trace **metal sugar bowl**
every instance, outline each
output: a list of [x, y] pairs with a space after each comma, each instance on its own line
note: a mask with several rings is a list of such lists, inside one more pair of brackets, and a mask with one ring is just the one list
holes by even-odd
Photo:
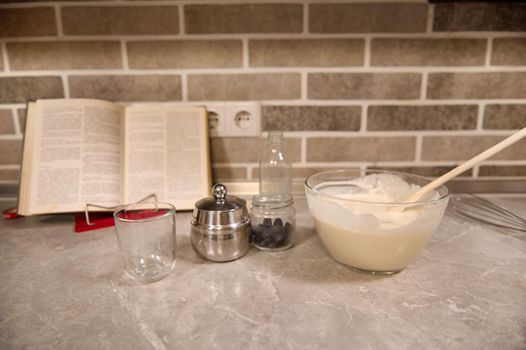
[[225, 186], [221, 184], [216, 184], [212, 189], [213, 197], [204, 198], [196, 202], [191, 223], [191, 240], [192, 246], [196, 253], [205, 259], [216, 262], [225, 262], [235, 260], [245, 255], [249, 249], [251, 240], [250, 219], [246, 205], [246, 201], [240, 198], [233, 196], [227, 196], [227, 190]]

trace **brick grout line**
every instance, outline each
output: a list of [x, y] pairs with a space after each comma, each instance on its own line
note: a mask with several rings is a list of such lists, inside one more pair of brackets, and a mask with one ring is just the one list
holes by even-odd
[[481, 165], [493, 165], [497, 166], [516, 165], [526, 165], [526, 160], [486, 160], [481, 163]]
[[247, 165], [241, 165], [238, 163], [211, 163], [211, 167], [215, 169], [237, 169], [241, 168], [244, 170], [245, 174], [243, 178], [246, 179], [252, 179], [251, 175], [252, 173], [252, 169], [258, 166], [256, 165], [251, 165], [253, 164]]
[[16, 134], [23, 134], [19, 121], [18, 114], [18, 109], [17, 109], [13, 107], [11, 110], [12, 110], [12, 115], [14, 126], [15, 135]]
[[[479, 176], [479, 179], [490, 180], [524, 180], [524, 176], [518, 175], [511, 176], [507, 176], [501, 175], [502, 176], [490, 175], [486, 175], [484, 176]], [[499, 194], [500, 199], [501, 198], [506, 197], [511, 198], [515, 197], [519, 197], [519, 198], [524, 196], [524, 194], [522, 193], [516, 192], [518, 193]]]
[[4, 60], [3, 61], [3, 71], [0, 71], [1, 76], [5, 76], [5, 73], [9, 73], [10, 72], [10, 68], [7, 51], [7, 46], [6, 42], [1, 42], [1, 48], [2, 50], [0, 59]]
[[[496, 99], [482, 100], [480, 99], [466, 100], [382, 100], [302, 100], [294, 99], [296, 100], [263, 100], [259, 101], [262, 106], [271, 106], [275, 105], [284, 106], [356, 106], [360, 107], [366, 104], [372, 106], [397, 105], [398, 106], [438, 106], [461, 105], [478, 105], [479, 103], [494, 104], [518, 104], [522, 105], [526, 104], [526, 99]], [[26, 105], [19, 103], [0, 103], [0, 107], [8, 108], [13, 106], [22, 108]], [[185, 102], [194, 104], [216, 102], [220, 103], [225, 101], [197, 100], [185, 101]], [[143, 103], [149, 102], [163, 104], [180, 103], [183, 101], [144, 101]], [[240, 102], [246, 102], [246, 100], [240, 100]], [[49, 75], [54, 75], [50, 73]]]
[[[526, 32], [434, 32], [432, 33], [233, 33], [189, 34], [130, 34], [108, 35], [66, 35], [60, 39], [77, 40], [118, 40], [124, 37], [130, 40], [166, 40], [175, 39], [188, 40], [239, 39], [245, 38], [262, 39], [365, 39], [386, 38], [409, 39], [478, 39], [501, 38], [522, 38], [526, 37]], [[56, 41], [58, 36], [48, 36], [42, 37], [36, 36], [30, 37], [12, 37], [4, 39], [13, 42], [38, 41]]]
[[[445, 35], [441, 33], [426, 35], [392, 33], [342, 34], [314, 34], [310, 33], [306, 34], [284, 33], [279, 34], [271, 33], [219, 34], [171, 34], [149, 35], [128, 35], [124, 34], [118, 35], [65, 35], [59, 39], [65, 39], [69, 41], [108, 40], [119, 40], [123, 38], [130, 40], [152, 41], [167, 40], [228, 40], [248, 38], [255, 39], [285, 39], [289, 40], [312, 39], [390, 39], [476, 39], [507, 38], [525, 38], [526, 32], [516, 33], [518, 32], [496, 33], [492, 34], [484, 31], [484, 35], [470, 32], [467, 34], [462, 35], [455, 33], [449, 33]], [[57, 41], [58, 36], [33, 37], [12, 37], [4, 39], [10, 42]]]
[[371, 67], [371, 44], [372, 40], [370, 37], [366, 37], [365, 39], [364, 37], [364, 59], [363, 66], [367, 68]]
[[121, 40], [120, 44], [121, 50], [122, 68], [125, 71], [130, 71], [129, 66], [129, 64], [127, 52], [127, 41], [125, 40]]
[[228, 163], [220, 162], [213, 162], [215, 163], [211, 163], [213, 167], [227, 168], [236, 167], [243, 167], [258, 166], [258, 163], [254, 162], [232, 162]]
[[[401, 67], [361, 67], [350, 66], [348, 67], [250, 67], [248, 70], [244, 67], [234, 68], [195, 68], [185, 69], [181, 68], [159, 69], [135, 69], [132, 71], [138, 75], [143, 74], [179, 74], [183, 72], [189, 74], [200, 74], [204, 75], [221, 74], [227, 75], [231, 74], [250, 73], [254, 74], [261, 73], [273, 74], [274, 73], [296, 73], [300, 72], [311, 73], [334, 74], [356, 74], [360, 73], [379, 74], [391, 74], [406, 73], [404, 74], [463, 73], [481, 74], [486, 73], [526, 73], [526, 66], [501, 66], [497, 67], [493, 66], [489, 67], [480, 66], [464, 67], [448, 67], [444, 66], [438, 67], [413, 66]], [[49, 75], [50, 73], [61, 74], [68, 74], [73, 73], [77, 75], [106, 74], [122, 74], [122, 69], [65, 69], [61, 70], [24, 70], [4, 72], [11, 76], [44, 75]]]
[[155, 41], [156, 39], [152, 37], [150, 38], [145, 38], [126, 36], [125, 35], [119, 36], [111, 35], [113, 36], [106, 36], [102, 35], [98, 36], [68, 36], [66, 35], [62, 37], [55, 36], [37, 37], [10, 37], [3, 39], [7, 42], [12, 43], [35, 42], [58, 42], [66, 41], [70, 42], [95, 41], [118, 41], [124, 38], [131, 40], [150, 40]]
[[423, 136], [419, 134], [416, 135], [415, 146], [415, 162], [420, 163], [422, 160], [422, 152], [423, 140]]
[[62, 37], [64, 36], [63, 29], [62, 19], [61, 14], [61, 8], [59, 5], [55, 5], [54, 8], [55, 8], [55, 12], [57, 31], [57, 36], [61, 38]]
[[488, 37], [486, 45], [485, 64], [486, 67], [490, 67], [491, 65], [491, 59], [493, 48], [493, 39]]
[[21, 134], [2, 134], [4, 135], [0, 135], [0, 140], [21, 140], [23, 139], [23, 135]]
[[242, 41], [242, 68], [249, 69], [250, 69], [249, 50], [249, 39], [247, 38], [243, 38]]
[[[131, 3], [127, 1], [117, 0], [89, 1], [78, 1], [42, 1], [37, 4], [29, 2], [30, 3], [14, 3], [2, 5], [2, 7], [9, 8], [23, 8], [40, 6], [65, 5], [73, 7], [86, 6], [120, 6], [124, 7], [141, 6], [166, 6], [173, 5], [173, 0], [138, 0]], [[251, 0], [250, 3], [259, 4], [263, 4], [267, 3], [278, 4], [286, 3], [303, 4], [307, 1], [303, 0]], [[178, 1], [178, 4], [183, 5], [206, 5], [213, 2], [209, 0], [198, 0], [196, 1]], [[235, 5], [241, 3], [239, 0], [214, 0], [213, 4], [220, 4]], [[363, 3], [363, 0], [331, 0], [331, 3]], [[401, 0], [369, 0], [366, 2], [377, 3], [399, 3]], [[423, 0], [404, 0], [403, 3], [427, 3]]]
[[213, 168], [228, 169], [234, 168], [245, 167], [254, 166], [254, 164], [252, 163], [211, 163], [211, 167]]
[[302, 34], [308, 34], [309, 32], [309, 11], [310, 3], [308, 2], [303, 2], [303, 21], [302, 23], [303, 27]]
[[[309, 162], [302, 165], [298, 165], [298, 167], [324, 167], [355, 166], [360, 165], [389, 167], [394, 166], [400, 167], [417, 166], [426, 167], [449, 166], [457, 166], [466, 160], [446, 160], [434, 161], [424, 160], [419, 162], [411, 161], [400, 161], [396, 160], [388, 161], [361, 161], [327, 162]], [[501, 160], [499, 161], [485, 161], [482, 165], [504, 166], [521, 165], [526, 165], [526, 160]], [[227, 163], [230, 164], [237, 164], [235, 163]]]
[[[466, 100], [394, 100], [332, 100], [301, 100], [296, 99], [292, 100], [261, 100], [259, 101], [262, 106], [272, 106], [276, 105], [283, 106], [355, 106], [360, 107], [366, 104], [372, 106], [383, 106], [387, 105], [408, 106], [439, 106], [462, 105], [478, 105], [479, 103], [494, 104], [518, 104], [522, 105], [526, 104], [526, 99], [492, 99], [484, 100], [480, 99]], [[187, 103], [198, 104], [216, 102], [221, 103], [226, 101], [214, 100], [188, 100]], [[0, 107], [8, 108], [12, 106], [23, 108], [26, 104], [18, 103], [0, 103]], [[183, 101], [144, 101], [140, 103], [156, 103], [163, 104], [180, 103]], [[246, 102], [246, 100], [233, 100], [231, 101]], [[47, 75], [57, 75], [51, 73]], [[117, 101], [125, 103], [125, 101]], [[183, 76], [185, 73], [181, 73]]]
[[[320, 103], [314, 100], [304, 101], [298, 100], [257, 100], [263, 106], [325, 106], [329, 107], [334, 106], [347, 106], [360, 107], [365, 103], [377, 106], [397, 104], [399, 102], [405, 102], [402, 100], [387, 100], [382, 103], [382, 101], [378, 102], [373, 100], [362, 100], [358, 102], [344, 103], [349, 101], [339, 101], [340, 103], [332, 103], [332, 101], [326, 101], [329, 103]], [[210, 103], [224, 103], [227, 101], [221, 100], [202, 100], [178, 101], [155, 101], [140, 101], [141, 104], [180, 105], [184, 105], [189, 106]], [[455, 101], [444, 101], [449, 103], [399, 103], [400, 106], [419, 106], [438, 105], [442, 106], [455, 105], [461, 104]], [[9, 108], [13, 107], [20, 108], [25, 108], [25, 103], [0, 103], [0, 108]], [[501, 101], [492, 101], [496, 103], [513, 103], [526, 104], [526, 100], [522, 100], [517, 102]], [[134, 101], [114, 101], [122, 104], [129, 105], [135, 103]], [[250, 100], [231, 100], [229, 101], [245, 103]], [[471, 106], [476, 105], [473, 101], [466, 103]], [[419, 102], [418, 100], [413, 102]]]
[[478, 105], [478, 103], [520, 104], [526, 104], [526, 99], [459, 99], [429, 100], [431, 99], [423, 100], [416, 99], [412, 100], [394, 100], [396, 99], [372, 100], [359, 99], [353, 100], [311, 100], [306, 101], [292, 100], [260, 100], [261, 105], [270, 105], [297, 106], [309, 105], [316, 106], [361, 106], [365, 103], [369, 105], [379, 106], [386, 105], [415, 106], [432, 106], [439, 105], [443, 106], [454, 105]]
[[[69, 5], [71, 4], [79, 6], [104, 4], [109, 5], [116, 3], [130, 4], [132, 6], [136, 4], [140, 5], [161, 4], [169, 4], [175, 2], [172, 0], [137, 0], [130, 3], [126, 0], [89, 0], [91, 1], [75, 0], [72, 1], [64, 0], [53, 1], [51, 0], [38, 2], [37, 5], [51, 5], [57, 3], [61, 5]], [[187, 5], [209, 5], [210, 3], [219, 4], [225, 4], [236, 5], [241, 3], [244, 1], [234, 0], [178, 0], [177, 3]], [[300, 3], [311, 2], [312, 0], [252, 0], [244, 2], [257, 3], [264, 3], [262, 4], [271, 3], [277, 4], [288, 3]], [[426, 4], [428, 0], [406, 0], [402, 1], [398, 0], [369, 0], [366, 2], [377, 3], [419, 3]], [[331, 3], [363, 3], [363, 0], [331, 0]], [[29, 6], [28, 3], [12, 3], [13, 7], [25, 7]], [[317, 3], [321, 1], [313, 1]], [[35, 6], [34, 2], [32, 5]]]
[[133, 7], [170, 6], [175, 7], [173, 0], [159, 1], [154, 0], [150, 1], [122, 1], [118, 0], [108, 1], [86, 1], [78, 0], [76, 1], [49, 1], [33, 2], [29, 1], [25, 3], [18, 3], [2, 4], [1, 8], [23, 8], [46, 7], [63, 6], [70, 7]]
[[303, 103], [304, 102], [308, 101], [308, 75], [309, 74], [301, 72], [303, 73], [300, 73], [300, 99]]
[[429, 5], [428, 6], [427, 20], [426, 27], [426, 33], [433, 33], [434, 15], [434, 11], [435, 5], [431, 4]]
[[478, 106], [477, 116], [476, 129], [476, 130], [481, 131], [483, 130], [483, 121], [485, 108], [485, 104], [484, 103], [480, 103]]
[[25, 108], [26, 104], [22, 103], [13, 103], [11, 104], [0, 104], [0, 107], [3, 108]]
[[[288, 100], [282, 99], [275, 100], [271, 99], [265, 100], [259, 100], [262, 106], [280, 105], [285, 106], [301, 106], [305, 105], [310, 106], [361, 106], [364, 104], [375, 106], [396, 105], [403, 106], [440, 106], [463, 105], [468, 105], [473, 106], [481, 103], [490, 104], [517, 104], [522, 105], [526, 104], [526, 99], [501, 98], [503, 99], [440, 99], [426, 100], [412, 99], [408, 100], [386, 99], [372, 99], [332, 100], [315, 100], [313, 99], [305, 101], [297, 99]], [[44, 76], [60, 76], [79, 75], [74, 72], [66, 73], [56, 73], [51, 71]], [[0, 107], [23, 107], [24, 103], [0, 103]], [[193, 100], [188, 102], [192, 103], [215, 102], [225, 102], [218, 100]], [[169, 101], [160, 101], [156, 103], [173, 103]], [[246, 102], [246, 100], [234, 100], [241, 102]], [[180, 71], [180, 75], [188, 74]], [[136, 74], [137, 77], [145, 74]], [[118, 75], [130, 75], [122, 73]], [[88, 75], [80, 75], [83, 76], [90, 76]]]
[[64, 93], [64, 97], [66, 98], [70, 98], [69, 86], [68, 75], [64, 74], [62, 74], [60, 75], [63, 83]]
[[20, 165], [14, 164], [10, 164], [8, 165], [0, 165], [0, 170], [18, 170], [20, 169]]
[[185, 22], [184, 3], [180, 3], [178, 7], [178, 11], [179, 27], [179, 35], [185, 35], [186, 33]]
[[287, 131], [285, 136], [292, 137], [303, 137], [301, 136], [314, 137], [341, 138], [353, 138], [376, 137], [398, 137], [402, 138], [407, 137], [414, 137], [416, 133], [424, 137], [448, 137], [495, 136], [509, 136], [514, 133], [515, 130], [485, 130], [481, 131], [473, 129], [468, 130], [400, 130], [378, 131], [366, 131], [362, 132], [358, 131], [328, 131], [324, 130], [310, 131]]
[[[309, 0], [286, 0], [288, 1], [280, 0], [250, 0], [250, 3], [273, 3], [277, 4], [288, 3], [299, 3], [312, 2]], [[182, 0], [178, 2], [186, 4], [208, 4], [212, 2], [209, 0]], [[243, 2], [238, 0], [214, 0], [213, 3], [226, 4], [238, 4]], [[363, 3], [365, 0], [331, 0], [330, 3]], [[400, 0], [368, 0], [365, 2], [376, 3], [400, 3]], [[160, 2], [158, 3], [168, 2], [174, 0], [153, 0], [151, 1], [139, 0], [136, 2], [141, 2], [147, 4], [154, 2]], [[427, 3], [427, 0], [404, 0], [403, 3]], [[313, 2], [322, 2], [318, 0]]]
[[366, 102], [365, 104], [361, 105], [360, 125], [360, 127], [359, 132], [363, 132], [362, 133], [367, 131], [367, 126], [368, 110], [369, 106]]
[[[423, 137], [490, 137], [494, 136], [501, 137], [511, 136], [517, 130], [492, 130], [486, 129], [481, 131], [473, 129], [468, 130], [406, 130], [384, 131], [329, 131], [325, 130], [295, 131], [287, 131], [283, 133], [285, 137], [293, 138], [312, 137], [335, 138], [361, 138], [372, 137], [379, 138], [383, 137], [402, 138], [415, 137], [415, 133]], [[266, 132], [262, 132], [261, 137], [265, 137]], [[232, 138], [230, 137], [217, 137], [220, 138]]]
[[188, 80], [187, 77], [189, 76], [185, 73], [183, 73], [179, 76], [181, 76], [181, 97], [182, 101], [188, 101], [188, 88], [187, 84]]
[[477, 178], [479, 177], [479, 173], [480, 165], [477, 165], [473, 167], [472, 172], [472, 176], [473, 178]]
[[[257, 165], [250, 165], [246, 166], [246, 175], [247, 179], [253, 179], [252, 175], [254, 167], [255, 168], [259, 166]], [[229, 164], [231, 164], [230, 162]]]
[[428, 79], [429, 73], [427, 72], [423, 72], [421, 78], [421, 82], [420, 99], [422, 100], [426, 100], [427, 96], [427, 91]]
[[300, 158], [300, 163], [305, 164], [307, 163], [307, 136], [303, 136], [302, 138], [301, 136], [301, 142], [300, 153], [301, 151]]
[[[302, 169], [311, 167], [316, 166], [318, 165], [316, 164], [322, 164], [324, 163], [309, 162], [311, 163], [299, 164], [294, 164], [296, 169], [297, 168]], [[363, 162], [350, 162], [354, 165], [366, 166], [367, 165]]]
[[[393, 160], [391, 161], [361, 161], [327, 162], [312, 162], [300, 163], [294, 162], [292, 163], [294, 168], [323, 167], [367, 166], [398, 167], [406, 167], [411, 166], [426, 167], [449, 166], [457, 166], [466, 160], [449, 160], [431, 161], [427, 160], [418, 162], [412, 161], [401, 161]], [[513, 166], [515, 165], [522, 166], [526, 165], [526, 160], [498, 160], [496, 161], [485, 161], [480, 165], [485, 166]], [[246, 163], [242, 162], [238, 163], [233, 162], [229, 163], [213, 163], [212, 166], [219, 168], [228, 168], [245, 167], [252, 169], [260, 166], [256, 163]]]
[[[65, 2], [59, 3], [51, 1], [46, 1], [48, 2], [40, 2], [36, 3], [32, 2], [22, 3], [11, 3], [1, 4], [0, 8], [4, 9], [15, 8], [25, 8], [46, 7], [54, 7], [54, 5], [64, 5], [68, 3], [69, 2]], [[79, 1], [79, 5], [81, 4]]]

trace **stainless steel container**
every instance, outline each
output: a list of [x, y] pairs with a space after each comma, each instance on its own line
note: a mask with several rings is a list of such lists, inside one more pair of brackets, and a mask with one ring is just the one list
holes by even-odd
[[233, 196], [227, 196], [227, 191], [225, 186], [221, 184], [216, 184], [213, 188], [213, 197], [204, 198], [196, 203], [193, 212], [191, 234], [191, 240], [192, 246], [196, 253], [207, 260], [218, 262], [225, 262], [235, 260], [245, 255], [250, 247], [250, 218], [246, 206], [246, 201], [240, 198]]

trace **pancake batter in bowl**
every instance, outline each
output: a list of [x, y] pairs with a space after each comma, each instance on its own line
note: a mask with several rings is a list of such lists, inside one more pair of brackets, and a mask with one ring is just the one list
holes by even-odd
[[320, 182], [306, 192], [310, 211], [316, 227], [324, 244], [335, 260], [352, 268], [373, 273], [394, 273], [401, 270], [416, 257], [426, 244], [439, 224], [447, 205], [447, 195], [444, 201], [436, 191], [417, 203], [403, 203], [403, 200], [419, 189], [419, 185], [406, 182], [401, 176], [389, 173], [374, 173], [369, 175], [349, 180]]

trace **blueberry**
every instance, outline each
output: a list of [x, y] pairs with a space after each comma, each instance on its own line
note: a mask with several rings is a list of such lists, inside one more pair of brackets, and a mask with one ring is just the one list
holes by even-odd
[[290, 238], [290, 234], [292, 230], [292, 225], [289, 223], [284, 223], [281, 218], [276, 218], [273, 223], [271, 218], [264, 218], [262, 224], [257, 225], [257, 227], [253, 227], [253, 242], [261, 247], [272, 248], [278, 248], [288, 244]]
[[271, 227], [272, 225], [272, 219], [270, 218], [264, 218], [263, 223], [263, 227]]
[[271, 237], [272, 235], [272, 227], [263, 227], [262, 231], [261, 232], [262, 237]]
[[256, 242], [260, 240], [263, 232], [263, 226], [261, 225], [259, 225], [252, 229], [253, 233], [253, 240]]
[[287, 237], [287, 235], [283, 232], [279, 232], [281, 233], [276, 234], [273, 238], [274, 243], [279, 246], [282, 246], [285, 241], [286, 241]]
[[273, 248], [275, 247], [275, 243], [273, 241], [272, 237], [270, 237], [266, 239], [265, 242], [264, 246], [266, 247]]
[[282, 226], [278, 226], [274, 225], [275, 226], [272, 226], [271, 230], [271, 234], [274, 236], [282, 233], [283, 229], [283, 227]]

